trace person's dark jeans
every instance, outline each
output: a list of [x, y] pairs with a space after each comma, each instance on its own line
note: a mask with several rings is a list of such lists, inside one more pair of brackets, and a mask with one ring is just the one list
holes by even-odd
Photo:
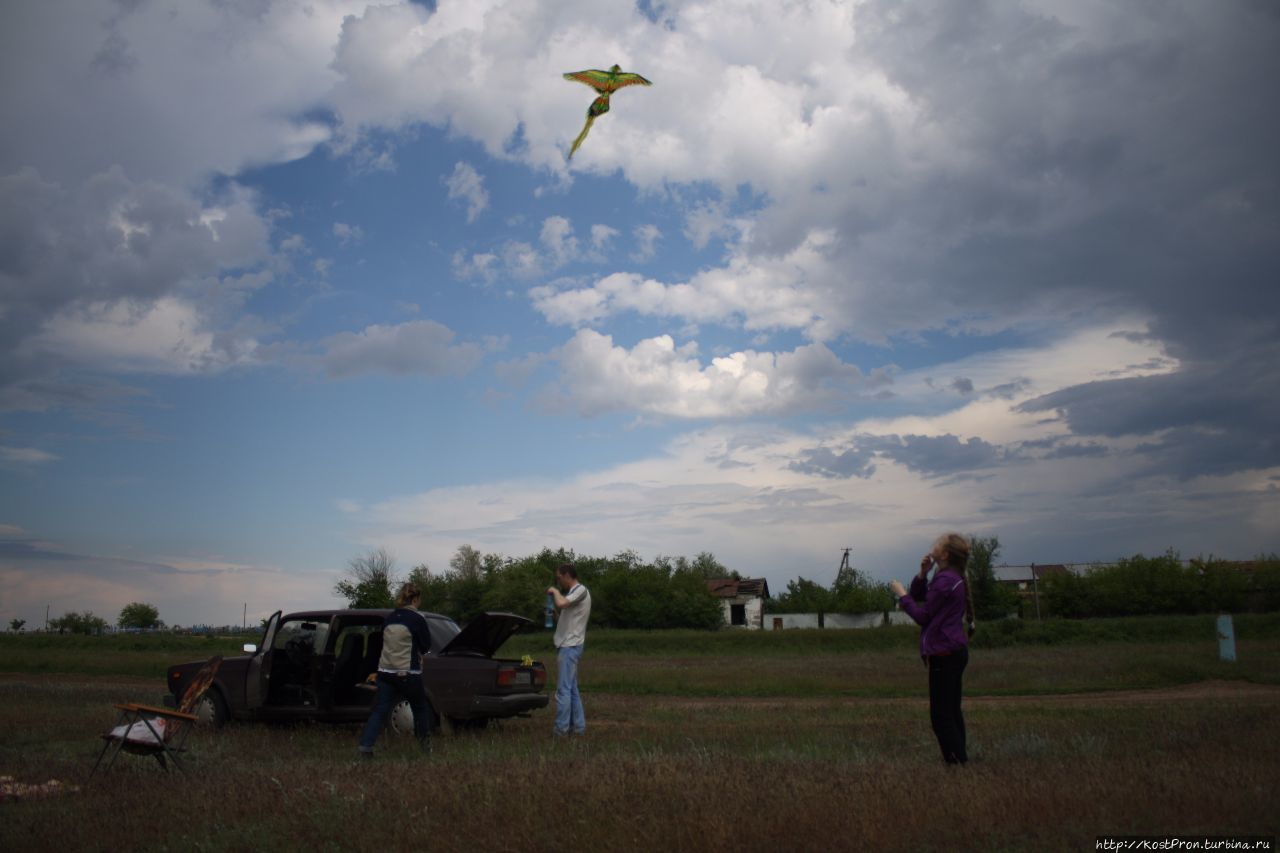
[[377, 679], [377, 692], [372, 711], [363, 731], [359, 744], [359, 751], [371, 753], [378, 737], [396, 704], [403, 699], [408, 701], [413, 711], [415, 735], [425, 747], [434, 723], [433, 715], [420, 674], [396, 675], [379, 671]]
[[963, 647], [952, 654], [928, 657], [930, 708], [931, 723], [945, 761], [949, 764], [965, 764], [967, 760], [965, 724], [961, 709], [962, 679], [968, 660], [968, 649]]

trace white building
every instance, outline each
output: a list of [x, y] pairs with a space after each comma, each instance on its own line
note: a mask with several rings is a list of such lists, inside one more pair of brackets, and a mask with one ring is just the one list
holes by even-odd
[[707, 580], [708, 587], [712, 594], [721, 600], [726, 626], [759, 630], [764, 627], [764, 602], [769, 596], [767, 581], [763, 579], [744, 579], [725, 578]]

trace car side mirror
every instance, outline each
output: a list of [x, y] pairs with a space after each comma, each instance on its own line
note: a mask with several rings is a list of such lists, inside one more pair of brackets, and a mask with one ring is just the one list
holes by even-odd
[[247, 643], [243, 645], [242, 650], [245, 653], [252, 654], [256, 653], [257, 649], [257, 645], [252, 643]]

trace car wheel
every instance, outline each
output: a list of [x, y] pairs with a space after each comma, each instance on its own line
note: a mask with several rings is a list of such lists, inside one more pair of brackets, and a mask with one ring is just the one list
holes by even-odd
[[196, 725], [217, 729], [222, 727], [230, 717], [225, 703], [218, 691], [213, 688], [202, 694], [195, 707]]
[[[414, 734], [414, 724], [412, 708], [407, 700], [402, 700], [393, 707], [388, 723], [389, 728], [395, 735], [409, 736]], [[450, 735], [454, 732], [449, 718], [435, 714], [440, 726], [441, 735]]]

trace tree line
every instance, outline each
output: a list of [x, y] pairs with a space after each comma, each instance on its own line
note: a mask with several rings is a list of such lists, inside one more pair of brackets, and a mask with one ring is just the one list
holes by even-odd
[[1147, 557], [1141, 554], [1119, 560], [1115, 564], [1095, 567], [1085, 574], [1061, 573], [1045, 576], [1040, 581], [1043, 599], [1049, 614], [1068, 618], [1272, 610], [1280, 609], [1280, 554], [1259, 555], [1252, 563], [1243, 564], [1212, 558], [1183, 561], [1177, 551], [1170, 550], [1161, 556]]
[[[52, 632], [90, 635], [103, 633], [113, 626], [106, 619], [95, 615], [90, 609], [83, 612], [71, 611], [48, 621], [48, 630]], [[165, 624], [159, 617], [158, 609], [153, 605], [143, 602], [133, 602], [123, 607], [115, 624], [117, 628], [146, 630], [164, 628]], [[10, 632], [21, 632], [26, 624], [26, 619], [12, 619], [9, 624]]]
[[[593, 591], [592, 626], [654, 629], [677, 628], [714, 629], [724, 626], [722, 605], [705, 584], [709, 578], [741, 578], [707, 551], [689, 558], [660, 556], [647, 563], [630, 549], [609, 557], [581, 555], [563, 548], [520, 558], [484, 553], [463, 544], [449, 561], [449, 569], [438, 573], [421, 563], [402, 577], [396, 572], [394, 558], [382, 547], [350, 560], [348, 574], [333, 589], [352, 608], [391, 608], [400, 582], [410, 579], [422, 590], [424, 608], [450, 615], [462, 625], [484, 611], [506, 611], [542, 622], [546, 588], [553, 583], [556, 566], [574, 562], [582, 581]], [[1262, 555], [1247, 565], [1211, 558], [1185, 562], [1172, 550], [1154, 558], [1138, 554], [1081, 574], [1067, 572], [1043, 576], [1039, 583], [1041, 613], [1066, 618], [1280, 610], [1280, 554]], [[767, 613], [861, 613], [891, 611], [897, 606], [886, 582], [874, 581], [867, 572], [851, 567], [827, 587], [802, 576], [788, 582], [785, 591], [764, 602]], [[972, 552], [967, 571], [979, 621], [1003, 618], [1020, 610], [1020, 596], [1014, 588], [998, 582], [993, 568], [1001, 547], [998, 537], [969, 536]], [[49, 630], [60, 633], [100, 634], [112, 625], [89, 610], [69, 612], [48, 621]], [[115, 623], [120, 629], [164, 629], [155, 605], [136, 601], [123, 607]], [[25, 620], [13, 619], [8, 628], [16, 633], [25, 627]]]
[[434, 572], [425, 564], [416, 565], [403, 578], [396, 573], [394, 558], [381, 547], [350, 561], [348, 576], [338, 582], [333, 590], [353, 608], [385, 608], [393, 606], [394, 594], [402, 580], [412, 581], [422, 593], [422, 609], [443, 613], [464, 624], [486, 610], [516, 613], [542, 625], [547, 588], [554, 583], [556, 567], [572, 562], [581, 580], [592, 592], [591, 625], [600, 627], [661, 629], [676, 628], [713, 629], [723, 625], [723, 612], [719, 600], [711, 594], [706, 582], [710, 578], [738, 577], [707, 551], [692, 558], [659, 556], [647, 563], [634, 551], [627, 550], [610, 557], [580, 555], [569, 549], [543, 549], [537, 554], [519, 558], [483, 553], [465, 544], [450, 559], [448, 571]]
[[[868, 573], [851, 566], [848, 571], [840, 572], [829, 588], [802, 577], [787, 583], [787, 590], [766, 603], [766, 613], [863, 613], [893, 611], [898, 605], [887, 583], [873, 580]], [[1005, 617], [1018, 606], [1018, 594], [997, 582], [994, 570], [994, 561], [1001, 547], [998, 538], [972, 535], [969, 539], [972, 549], [967, 571], [974, 601], [977, 618], [983, 620]]]

